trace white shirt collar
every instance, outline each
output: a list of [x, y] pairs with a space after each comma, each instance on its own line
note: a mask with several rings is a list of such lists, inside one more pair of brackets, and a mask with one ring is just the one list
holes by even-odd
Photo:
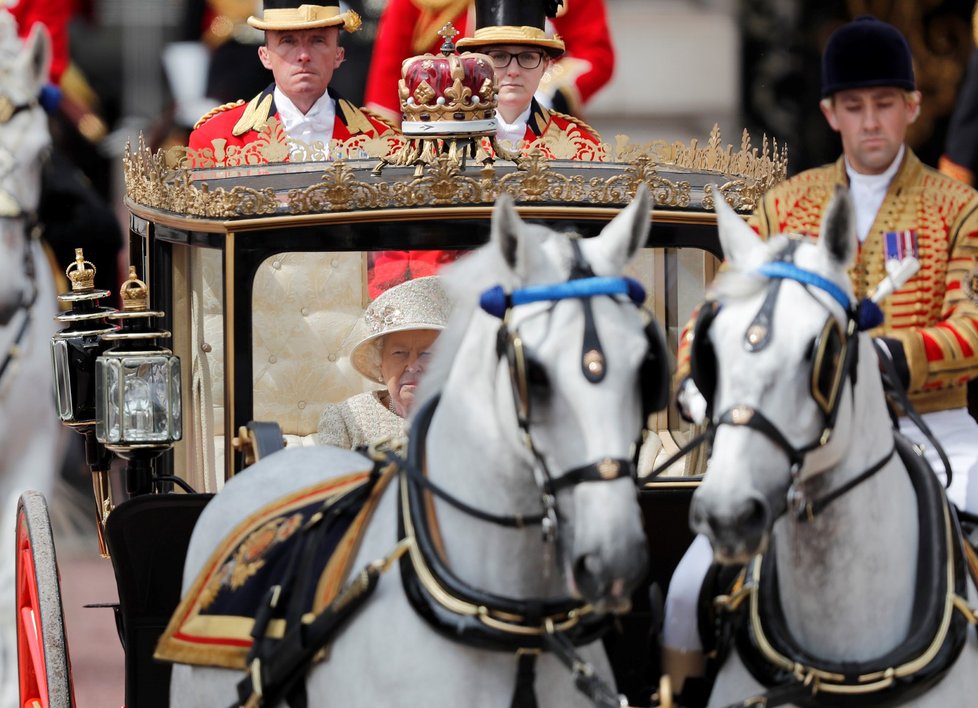
[[856, 172], [851, 166], [847, 157], [844, 161], [850, 187], [850, 192], [856, 212], [856, 228], [859, 241], [863, 242], [867, 237], [884, 199], [889, 186], [899, 167], [902, 162], [905, 152], [905, 148], [902, 144], [891, 165], [883, 173], [876, 175], [867, 175]]
[[336, 112], [335, 101], [325, 92], [310, 108], [304, 115], [287, 96], [277, 86], [274, 90], [274, 100], [279, 116], [284, 128], [290, 139], [302, 142], [310, 146], [316, 141], [321, 141], [325, 152], [328, 157], [329, 145], [332, 136]]
[[526, 128], [529, 118], [532, 106], [532, 101], [529, 107], [516, 118], [513, 123], [508, 123], [503, 117], [499, 111], [496, 112], [497, 126], [497, 139], [516, 145], [523, 140], [526, 132]]

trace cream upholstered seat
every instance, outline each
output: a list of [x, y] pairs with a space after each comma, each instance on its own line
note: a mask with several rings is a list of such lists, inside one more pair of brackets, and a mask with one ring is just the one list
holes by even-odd
[[[296, 253], [277, 254], [260, 265], [254, 280], [252, 314], [254, 420], [278, 422], [289, 445], [314, 445], [318, 420], [324, 406], [372, 388], [349, 364], [349, 335], [367, 301], [363, 253]], [[193, 322], [191, 389], [195, 430], [197, 461], [218, 488], [223, 477], [224, 423], [224, 342], [220, 252], [194, 248], [190, 270], [193, 298], [190, 315]], [[210, 447], [203, 441], [212, 438]]]

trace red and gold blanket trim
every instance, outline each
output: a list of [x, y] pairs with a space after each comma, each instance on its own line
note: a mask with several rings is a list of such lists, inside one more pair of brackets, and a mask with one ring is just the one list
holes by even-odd
[[[238, 524], [213, 552], [176, 609], [157, 646], [154, 657], [165, 661], [245, 670], [247, 654], [252, 645], [251, 631], [255, 620], [249, 617], [202, 615], [222, 583], [242, 583], [260, 567], [262, 551], [292, 535], [299, 529], [295, 519], [301, 520], [301, 515], [290, 513], [308, 505], [344, 495], [368, 481], [369, 471], [365, 470], [326, 481], [281, 498], [255, 512]], [[336, 548], [319, 579], [311, 612], [317, 614], [330, 604], [341, 589], [373, 513], [396, 468], [389, 465], [373, 490], [370, 497]], [[271, 620], [267, 635], [278, 638], [284, 635], [284, 620]], [[232, 577], [227, 576], [228, 566], [233, 567]], [[236, 563], [227, 563], [232, 554]]]

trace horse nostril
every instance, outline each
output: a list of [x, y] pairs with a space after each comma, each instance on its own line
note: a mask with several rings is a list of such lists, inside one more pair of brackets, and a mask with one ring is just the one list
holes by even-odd
[[763, 532], [767, 527], [769, 515], [768, 506], [762, 498], [755, 496], [750, 496], [745, 502], [741, 510], [736, 522], [741, 528], [757, 533]]
[[579, 590], [585, 598], [593, 599], [599, 597], [603, 589], [601, 580], [604, 568], [600, 559], [592, 554], [586, 554], [577, 558], [574, 564], [574, 577]]

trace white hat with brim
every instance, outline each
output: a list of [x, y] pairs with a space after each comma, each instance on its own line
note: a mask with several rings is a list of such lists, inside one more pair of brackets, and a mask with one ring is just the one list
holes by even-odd
[[383, 337], [389, 334], [406, 331], [441, 331], [446, 325], [451, 309], [451, 304], [438, 276], [427, 276], [406, 281], [384, 292], [368, 305], [357, 325], [360, 337], [350, 353], [351, 365], [362, 375], [373, 382], [382, 382], [380, 349]]
[[261, 18], [250, 16], [247, 20], [248, 25], [263, 31], [278, 31], [303, 30], [337, 26], [348, 32], [357, 32], [362, 24], [359, 14], [352, 10], [341, 11], [340, 6], [328, 6], [303, 4], [295, 7], [271, 8], [264, 9]]

